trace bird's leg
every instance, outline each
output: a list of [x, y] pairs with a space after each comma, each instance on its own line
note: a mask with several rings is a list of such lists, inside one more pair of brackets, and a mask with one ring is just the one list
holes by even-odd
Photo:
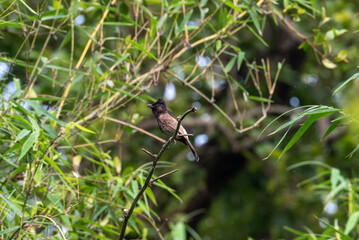
[[175, 145], [176, 143], [176, 139], [174, 137], [171, 139], [171, 143], [172, 141]]

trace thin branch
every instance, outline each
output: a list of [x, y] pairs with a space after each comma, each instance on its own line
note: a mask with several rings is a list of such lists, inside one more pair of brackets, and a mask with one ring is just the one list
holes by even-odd
[[122, 240], [124, 237], [128, 222], [137, 204], [137, 203], [142, 196], [147, 187], [150, 185], [152, 177], [158, 161], [161, 157], [162, 155], [171, 143], [176, 137], [179, 131], [181, 124], [182, 121], [189, 113], [198, 111], [196, 107], [193, 107], [185, 112], [180, 118], [178, 121], [176, 129], [174, 133], [162, 146], [160, 150], [156, 155], [149, 152], [149, 151], [142, 149], [142, 150], [153, 157], [153, 162], [146, 179], [144, 185], [143, 185], [133, 201], [129, 210], [125, 209], [124, 212], [124, 221], [122, 226], [120, 235], [119, 240]]
[[101, 118], [112, 121], [126, 126], [130, 127], [147, 135], [163, 143], [167, 142], [163, 139], [151, 133], [136, 126], [126, 122], [109, 117], [104, 116], [104, 117]]
[[177, 137], [182, 137], [189, 136], [193, 136], [193, 134], [178, 134]]
[[166, 176], [178, 171], [178, 169], [174, 169], [176, 170], [173, 170], [164, 174], [160, 175], [160, 176], [153, 179], [151, 179], [149, 186], [152, 186], [153, 182], [154, 182]]

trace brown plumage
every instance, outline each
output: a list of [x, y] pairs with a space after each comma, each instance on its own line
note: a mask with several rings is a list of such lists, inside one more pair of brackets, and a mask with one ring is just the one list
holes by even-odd
[[[166, 105], [163, 99], [158, 99], [155, 103], [146, 105], [153, 110], [152, 111], [158, 123], [160, 130], [167, 135], [172, 136], [174, 133], [176, 129], [178, 122], [178, 121], [169, 114], [167, 110]], [[199, 157], [188, 137], [189, 136], [182, 136], [176, 139], [189, 147], [195, 157], [197, 162], [199, 161]], [[178, 133], [181, 134], [187, 134], [185, 128], [181, 125]]]

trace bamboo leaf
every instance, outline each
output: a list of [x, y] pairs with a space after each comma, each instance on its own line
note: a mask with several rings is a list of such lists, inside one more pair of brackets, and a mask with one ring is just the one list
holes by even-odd
[[224, 0], [224, 4], [235, 10], [239, 12], [242, 12], [242, 9], [238, 7], [233, 4], [233, 1], [226, 0], [225, 2]]
[[237, 69], [238, 71], [241, 67], [243, 60], [245, 56], [245, 52], [241, 51], [239, 53], [238, 51], [237, 64]]
[[145, 48], [144, 49], [143, 45], [129, 39], [126, 39], [126, 43], [131, 43], [131, 44], [142, 52], [146, 53], [148, 56], [157, 61], [159, 60], [150, 52]]
[[161, 19], [157, 21], [156, 26], [159, 30], [163, 25], [167, 17], [167, 13], [166, 13], [160, 18]]
[[339, 233], [342, 238], [342, 239], [349, 240], [354, 240], [348, 236], [343, 232], [337, 229], [331, 225], [327, 223], [321, 219], [318, 219], [320, 222], [329, 228], [338, 233]]
[[307, 130], [316, 120], [320, 119], [329, 115], [331, 114], [329, 113], [325, 112], [327, 113], [323, 113], [315, 114], [311, 115], [304, 123], [295, 134], [286, 146], [281, 154], [279, 158], [280, 158], [292, 147]]
[[346, 234], [348, 234], [354, 229], [358, 222], [359, 218], [359, 211], [357, 211], [353, 213], [349, 218], [346, 224], [344, 232]]
[[262, 36], [262, 30], [261, 30], [257, 14], [255, 12], [252, 7], [249, 11], [250, 16], [260, 36]]
[[278, 132], [287, 127], [292, 125], [303, 117], [302, 115], [298, 115], [298, 116], [294, 118], [290, 121], [284, 124], [279, 127], [273, 132], [268, 135], [272, 135]]
[[[17, 215], [21, 217], [22, 215], [22, 213], [20, 209], [14, 202], [15, 201], [10, 200], [5, 196], [0, 193], [0, 196], [6, 203], [15, 213]], [[3, 205], [2, 207], [4, 207]]]
[[358, 78], [359, 77], [359, 73], [357, 73], [355, 74], [348, 79], [338, 87], [335, 89], [332, 95], [333, 95], [342, 90], [342, 88], [343, 88], [351, 81]]
[[254, 34], [256, 38], [260, 40], [264, 46], [269, 47], [269, 45], [265, 42], [263, 38], [256, 33], [253, 29], [253, 27], [252, 29], [249, 25], [248, 28], [253, 34]]
[[322, 141], [325, 138], [338, 127], [341, 123], [343, 119], [348, 118], [348, 116], [344, 115], [345, 116], [340, 116], [340, 117], [332, 121], [332, 124], [330, 125], [321, 139]]
[[185, 26], [189, 20], [193, 12], [193, 10], [190, 10], [186, 15], [186, 16], [182, 21], [178, 28], [178, 29], [175, 30], [175, 34], [177, 35], [179, 33], [183, 31]]
[[29, 150], [33, 145], [38, 138], [39, 134], [39, 131], [34, 131], [28, 138], [25, 142], [23, 146], [19, 157], [18, 160], [22, 159], [24, 156]]
[[227, 73], [230, 72], [234, 65], [236, 60], [236, 57], [233, 57], [227, 64], [224, 70], [226, 74]]
[[56, 122], [60, 125], [64, 127], [66, 126], [66, 123], [58, 119], [53, 115], [46, 110], [40, 105], [35, 101], [29, 100], [29, 99], [25, 101], [33, 108], [36, 114], [40, 116], [43, 115]]
[[268, 99], [256, 96], [248, 96], [248, 100], [249, 99], [260, 102], [265, 102], [269, 103], [269, 102], [271, 103], [275, 101]]
[[35, 15], [39, 15], [30, 7], [22, 0], [19, 1], [29, 10], [29, 11]]
[[331, 171], [331, 176], [330, 180], [331, 184], [331, 188], [334, 189], [337, 185], [339, 181], [340, 177], [340, 170], [335, 168], [332, 168]]
[[151, 189], [152, 188], [146, 188], [145, 192], [146, 194], [157, 207], [157, 203], [154, 195]]
[[115, 62], [111, 68], [113, 69], [114, 68], [120, 64], [126, 59], [127, 59], [130, 54], [128, 53], [127, 53], [124, 55], [119, 59]]
[[19, 226], [17, 226], [13, 227], [4, 229], [6, 230], [0, 231], [0, 235], [4, 235], [8, 233], [13, 232], [15, 230], [19, 229]]
[[15, 142], [19, 141], [20, 140], [29, 134], [31, 131], [26, 129], [23, 129], [17, 136], [15, 140]]
[[94, 134], [96, 134], [96, 133], [86, 128], [81, 125], [74, 122], [72, 122], [71, 125], [72, 125], [83, 131]]

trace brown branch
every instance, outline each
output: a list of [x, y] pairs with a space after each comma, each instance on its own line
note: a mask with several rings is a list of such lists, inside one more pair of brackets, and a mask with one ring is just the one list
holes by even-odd
[[180, 128], [182, 120], [186, 117], [189, 113], [198, 111], [196, 107], [193, 107], [185, 112], [178, 121], [176, 129], [174, 133], [162, 146], [160, 150], [157, 154], [150, 153], [149, 151], [142, 149], [143, 150], [148, 154], [153, 157], [153, 162], [146, 179], [144, 184], [139, 191], [131, 205], [130, 209], [124, 209], [124, 221], [122, 226], [120, 235], [119, 240], [123, 239], [125, 235], [125, 233], [129, 219], [134, 210], [135, 206], [136, 208], [137, 203], [142, 196], [147, 187], [150, 185], [152, 177], [158, 161], [161, 157], [164, 152], [173, 141], [176, 137]]
[[166, 176], [178, 171], [178, 169], [174, 169], [176, 170], [173, 170], [164, 174], [160, 175], [160, 176], [150, 180], [149, 186], [152, 186], [153, 182], [154, 182]]

